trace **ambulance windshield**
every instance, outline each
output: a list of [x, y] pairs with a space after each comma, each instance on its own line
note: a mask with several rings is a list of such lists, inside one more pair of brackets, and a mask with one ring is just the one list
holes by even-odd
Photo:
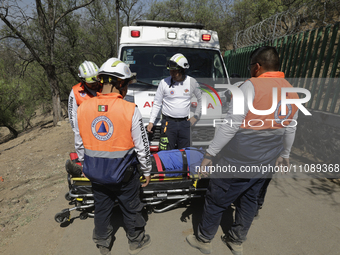
[[167, 62], [175, 53], [182, 53], [188, 60], [190, 67], [186, 72], [189, 76], [196, 78], [209, 78], [215, 81], [222, 81], [226, 76], [224, 69], [222, 60], [219, 51], [206, 49], [176, 47], [156, 46], [131, 46], [127, 47], [123, 47], [121, 51], [121, 60], [130, 65], [130, 71], [137, 74], [137, 80], [149, 84], [158, 85], [161, 80], [169, 76], [169, 70], [167, 70]]

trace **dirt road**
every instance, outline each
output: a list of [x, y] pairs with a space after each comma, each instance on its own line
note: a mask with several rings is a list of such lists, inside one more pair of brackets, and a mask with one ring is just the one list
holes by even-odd
[[[79, 220], [79, 212], [71, 212], [72, 219], [68, 224], [59, 224], [54, 221], [54, 215], [62, 209], [69, 207], [68, 202], [64, 198], [64, 194], [68, 191], [64, 163], [73, 147], [73, 134], [67, 122], [53, 128], [37, 129], [5, 144], [0, 144], [0, 175], [5, 181], [0, 183], [0, 234], [1, 238], [0, 254], [13, 255], [23, 254], [28, 255], [78, 255], [99, 254], [91, 238], [93, 227], [93, 219]], [[264, 207], [260, 212], [260, 217], [254, 221], [244, 245], [244, 254], [253, 255], [273, 254], [287, 255], [295, 254], [318, 255], [323, 254], [332, 255], [340, 254], [340, 243], [338, 239], [340, 227], [340, 187], [337, 182], [325, 179], [288, 179], [274, 179], [269, 187]], [[139, 254], [157, 255], [184, 254], [190, 255], [201, 254], [198, 250], [192, 248], [185, 242], [185, 237], [193, 232], [200, 220], [203, 204], [203, 200], [195, 200], [190, 204], [162, 213], [145, 214], [147, 221], [146, 229], [152, 239], [152, 245]], [[117, 226], [112, 254], [127, 254], [127, 241], [123, 228], [119, 209], [117, 207], [114, 220]], [[220, 240], [221, 231], [230, 225], [230, 217], [233, 212], [232, 208], [223, 216], [222, 225], [213, 241], [213, 254], [231, 254]], [[309, 161], [293, 153], [293, 162], [307, 162]]]

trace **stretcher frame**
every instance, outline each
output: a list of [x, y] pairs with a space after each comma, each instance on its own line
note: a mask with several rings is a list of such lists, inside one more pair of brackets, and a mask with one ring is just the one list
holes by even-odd
[[[158, 167], [156, 172], [152, 168], [151, 175], [152, 177], [150, 182], [147, 187], [141, 188], [140, 193], [141, 200], [149, 210], [158, 213], [164, 212], [174, 208], [183, 203], [192, 199], [204, 197], [207, 189], [208, 183], [208, 179], [198, 179], [198, 176], [190, 174], [189, 169], [186, 165], [186, 169], [181, 171], [162, 171]], [[72, 177], [69, 173], [67, 176], [69, 191], [65, 194], [65, 198], [69, 203], [70, 205], [74, 205], [74, 207], [63, 210], [55, 215], [56, 222], [60, 223], [64, 223], [70, 220], [71, 211], [80, 211], [79, 219], [83, 219], [94, 216], [94, 201], [91, 182], [87, 177]], [[177, 174], [179, 175], [175, 177], [167, 177], [167, 175]], [[167, 205], [161, 208], [156, 208], [163, 203]], [[145, 180], [141, 175], [140, 181], [144, 184]], [[116, 204], [118, 205], [118, 200]]]

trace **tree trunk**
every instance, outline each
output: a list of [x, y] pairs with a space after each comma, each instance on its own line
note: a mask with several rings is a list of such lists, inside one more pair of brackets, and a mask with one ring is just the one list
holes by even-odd
[[119, 4], [119, 0], [116, 0], [116, 54], [114, 54], [118, 56], [119, 48], [119, 8], [120, 8]]
[[53, 108], [53, 125], [56, 126], [58, 122], [62, 120], [61, 100], [60, 99], [60, 91], [58, 82], [55, 70], [55, 66], [50, 64], [45, 68], [50, 86], [52, 98]]
[[11, 126], [7, 125], [4, 125], [5, 127], [9, 129], [9, 130], [13, 135], [15, 139], [18, 135], [18, 131], [17, 133], [16, 129]]

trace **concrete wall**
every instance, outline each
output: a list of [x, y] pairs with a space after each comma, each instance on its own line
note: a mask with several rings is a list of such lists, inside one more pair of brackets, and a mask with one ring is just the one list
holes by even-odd
[[306, 116], [301, 112], [299, 112], [297, 131], [295, 141], [293, 146], [299, 149], [307, 152], [322, 160], [325, 163], [340, 163], [340, 115], [332, 114], [313, 110], [309, 110], [313, 116]]

